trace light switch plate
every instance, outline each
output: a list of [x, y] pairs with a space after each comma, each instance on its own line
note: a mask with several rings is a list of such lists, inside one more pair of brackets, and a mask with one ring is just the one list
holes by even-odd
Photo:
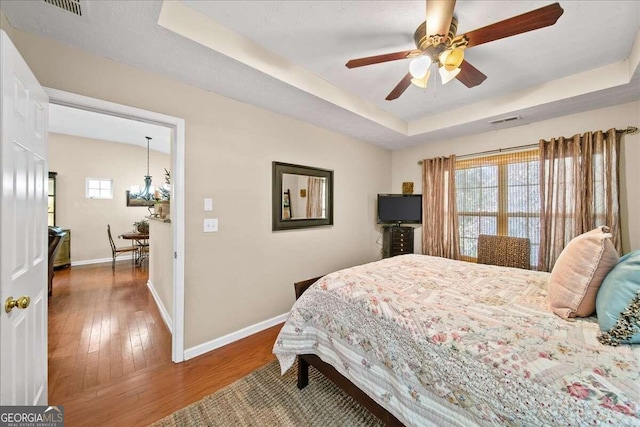
[[218, 230], [218, 221], [217, 217], [212, 219], [204, 219], [204, 232], [217, 232]]
[[213, 202], [211, 198], [205, 198], [204, 201], [204, 211], [212, 211], [213, 209]]

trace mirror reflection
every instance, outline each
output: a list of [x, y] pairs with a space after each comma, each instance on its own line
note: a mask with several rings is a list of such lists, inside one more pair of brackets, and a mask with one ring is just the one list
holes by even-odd
[[282, 178], [283, 197], [282, 212], [281, 216], [282, 220], [311, 219], [323, 219], [327, 218], [325, 194], [326, 195], [327, 178], [321, 177], [283, 173]]

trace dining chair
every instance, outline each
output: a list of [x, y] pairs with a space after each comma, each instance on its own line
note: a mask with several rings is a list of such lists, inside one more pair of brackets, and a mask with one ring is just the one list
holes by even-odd
[[479, 235], [478, 242], [478, 257], [477, 262], [480, 264], [494, 265], [527, 269], [531, 269], [530, 254], [530, 239], [507, 236], [485, 235]]
[[149, 245], [150, 244], [147, 243], [143, 244], [139, 244], [138, 247], [139, 254], [138, 265], [142, 265], [144, 261], [148, 261], [149, 255]]
[[138, 247], [133, 246], [117, 248], [113, 240], [109, 223], [107, 227], [108, 236], [112, 251], [112, 269], [115, 269], [116, 256], [126, 253], [133, 252], [132, 259], [135, 260], [137, 256]]

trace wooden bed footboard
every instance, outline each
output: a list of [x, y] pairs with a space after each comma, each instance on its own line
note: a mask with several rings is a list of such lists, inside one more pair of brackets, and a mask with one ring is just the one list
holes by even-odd
[[[334, 383], [354, 399], [365, 407], [388, 426], [403, 426], [403, 424], [393, 415], [356, 386], [348, 379], [341, 374], [331, 365], [321, 360], [318, 356], [311, 354], [305, 354], [297, 356], [298, 366], [298, 374], [297, 387], [301, 389], [307, 386], [309, 381], [309, 366], [312, 366]], [[323, 276], [321, 276], [294, 283], [296, 301], [309, 287]]]
[[318, 356], [312, 354], [298, 355], [298, 388], [304, 388], [308, 383], [308, 372], [309, 366], [312, 366], [367, 409], [388, 426], [403, 426], [403, 424], [393, 415], [356, 386], [348, 379], [342, 375], [331, 365], [321, 360]]
[[314, 283], [324, 276], [320, 276], [294, 283], [295, 294], [296, 300]]

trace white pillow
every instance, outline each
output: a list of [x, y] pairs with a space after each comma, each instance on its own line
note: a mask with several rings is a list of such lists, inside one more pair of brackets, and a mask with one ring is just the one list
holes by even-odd
[[595, 311], [596, 296], [601, 283], [610, 270], [617, 264], [619, 258], [617, 252], [610, 240], [611, 235], [607, 226], [602, 226], [579, 236], [569, 242], [560, 255], [551, 273], [549, 284], [549, 295], [552, 311], [559, 316], [566, 319], [574, 317], [586, 317], [592, 315]]

